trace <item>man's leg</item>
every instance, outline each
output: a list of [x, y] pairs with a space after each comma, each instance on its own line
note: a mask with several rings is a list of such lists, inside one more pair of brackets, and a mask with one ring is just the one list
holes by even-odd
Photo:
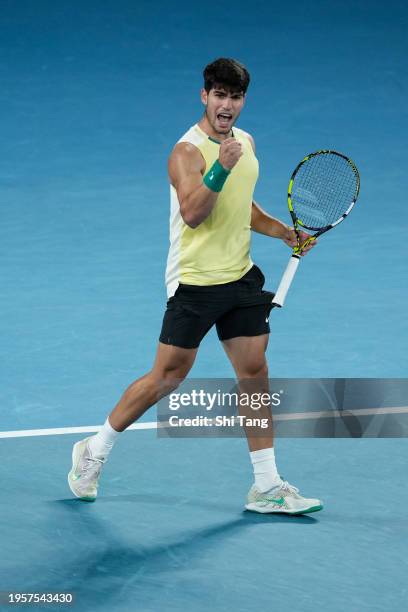
[[159, 343], [155, 361], [152, 370], [134, 382], [127, 388], [122, 397], [109, 416], [100, 432], [75, 444], [73, 451], [73, 465], [68, 477], [68, 483], [73, 493], [84, 500], [93, 501], [96, 497], [99, 477], [101, 469], [118, 435], [141, 416], [160, 399], [175, 389], [186, 376], [193, 365], [198, 348], [188, 349]]
[[[257, 336], [249, 337], [238, 337], [223, 341], [223, 346], [232, 365], [236, 374], [241, 393], [269, 393], [268, 367], [265, 354], [267, 348], [269, 337], [269, 333]], [[274, 440], [271, 410], [263, 407], [256, 412], [250, 409], [245, 411], [244, 416], [262, 418], [266, 418], [268, 422], [268, 427], [262, 430], [262, 436], [259, 431], [254, 435], [254, 428], [245, 428], [249, 448], [251, 452], [273, 447]]]
[[[242, 336], [222, 341], [224, 348], [237, 376], [240, 393], [250, 397], [254, 394], [259, 397], [269, 393], [268, 367], [265, 355], [269, 338], [269, 333], [250, 337]], [[257, 412], [249, 406], [240, 406], [240, 415], [249, 419], [253, 418], [262, 419], [262, 423], [267, 423], [267, 427], [261, 428], [248, 426], [244, 427], [250, 452], [250, 456], [254, 471], [255, 483], [261, 491], [267, 491], [282, 484], [282, 481], [278, 473], [275, 462], [273, 426], [271, 409], [269, 405], [263, 405]]]
[[198, 349], [187, 349], [159, 343], [155, 361], [151, 371], [131, 384], [124, 393], [122, 397], [109, 416], [109, 422], [116, 431], [121, 432], [143, 415], [145, 411], [163, 397], [173, 391], [186, 376], [190, 370], [194, 362]]
[[[273, 428], [271, 407], [265, 407], [255, 412], [251, 409], [240, 409], [240, 413], [248, 417], [256, 417], [267, 420], [268, 426], [265, 430], [259, 431], [255, 434], [253, 428], [245, 428], [249, 447], [251, 460], [254, 470], [255, 483], [248, 493], [246, 508], [257, 512], [268, 513], [283, 512], [289, 514], [300, 514], [312, 512], [322, 509], [322, 505], [319, 499], [308, 499], [301, 496], [298, 489], [281, 479], [277, 471], [275, 461]], [[241, 393], [269, 393], [268, 367], [265, 354], [268, 343], [269, 334], [246, 337], [242, 336], [222, 341], [223, 345], [237, 376], [239, 387]]]

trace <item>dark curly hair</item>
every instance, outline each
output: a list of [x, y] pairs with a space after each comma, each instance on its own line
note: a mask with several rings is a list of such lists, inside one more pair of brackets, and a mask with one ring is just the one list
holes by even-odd
[[227, 58], [219, 58], [206, 66], [203, 72], [204, 80], [204, 88], [208, 93], [215, 86], [223, 86], [228, 90], [234, 92], [241, 92], [246, 93], [250, 81], [250, 77], [249, 73], [243, 64], [233, 59]]

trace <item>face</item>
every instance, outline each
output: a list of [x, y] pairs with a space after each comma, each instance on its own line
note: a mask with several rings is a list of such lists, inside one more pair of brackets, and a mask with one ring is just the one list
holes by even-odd
[[218, 134], [227, 135], [230, 131], [239, 116], [245, 101], [245, 95], [241, 92], [229, 92], [220, 85], [211, 89], [208, 94], [203, 88], [201, 91], [201, 99], [206, 108], [205, 112], [207, 120], [214, 131]]

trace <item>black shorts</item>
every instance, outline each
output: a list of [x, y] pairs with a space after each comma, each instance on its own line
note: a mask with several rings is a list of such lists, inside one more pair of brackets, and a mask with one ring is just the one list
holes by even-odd
[[168, 300], [159, 342], [184, 348], [197, 348], [205, 335], [215, 323], [220, 341], [240, 336], [254, 336], [270, 333], [269, 320], [269, 315], [274, 294], [262, 289], [265, 281], [264, 276], [258, 266], [254, 265], [240, 280], [219, 285], [203, 286], [180, 284], [173, 297]]

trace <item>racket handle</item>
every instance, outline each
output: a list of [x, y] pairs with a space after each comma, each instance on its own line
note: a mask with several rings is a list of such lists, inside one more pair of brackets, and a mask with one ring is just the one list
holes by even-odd
[[290, 259], [283, 275], [277, 291], [272, 301], [273, 306], [282, 307], [284, 303], [286, 296], [295, 274], [300, 261], [300, 256], [293, 254]]

